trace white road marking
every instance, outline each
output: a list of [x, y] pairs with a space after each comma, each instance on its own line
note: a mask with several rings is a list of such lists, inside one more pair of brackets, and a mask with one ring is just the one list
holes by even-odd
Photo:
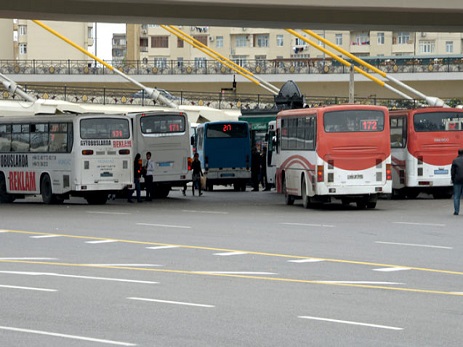
[[423, 223], [405, 222], [393, 222], [391, 223], [398, 224], [412, 225], [423, 226], [435, 226], [444, 227], [447, 225], [445, 224], [441, 224], [427, 223]]
[[87, 241], [84, 243], [93, 244], [110, 243], [118, 242], [119, 241], [113, 240], [107, 239], [109, 240], [99, 240]]
[[402, 271], [406, 271], [411, 269], [410, 268], [402, 267], [391, 267], [387, 268], [383, 268], [373, 269], [373, 271], [386, 272]]
[[0, 258], [0, 260], [58, 260], [58, 258], [54, 258], [36, 257], [11, 257], [9, 258]]
[[402, 243], [387, 242], [381, 241], [377, 241], [374, 243], [383, 244], [396, 245], [403, 246], [422, 247], [429, 248], [448, 249], [453, 249], [453, 247], [442, 246], [432, 245], [420, 244]]
[[236, 251], [234, 252], [230, 252], [218, 253], [214, 253], [214, 255], [221, 256], [227, 256], [240, 255], [247, 254], [247, 252], [242, 252]]
[[182, 212], [189, 213], [194, 213], [211, 214], [229, 214], [229, 212], [223, 211], [210, 211], [192, 210], [182, 210]]
[[40, 239], [43, 238], [48, 238], [61, 237], [61, 235], [49, 234], [45, 235], [42, 235], [30, 236], [30, 238]]
[[369, 327], [386, 329], [393, 330], [403, 330], [403, 328], [390, 326], [381, 325], [365, 323], [350, 321], [331, 319], [318, 317], [306, 316], [299, 316], [298, 318], [323, 321], [337, 323], [355, 325], [364, 326]]
[[267, 272], [256, 272], [230, 271], [197, 271], [201, 273], [214, 274], [233, 274], [238, 275], [236, 274], [243, 275], [277, 275], [277, 273]]
[[385, 282], [367, 281], [318, 281], [316, 282], [320, 283], [343, 284], [363, 284], [382, 285], [404, 285], [404, 283], [392, 282]]
[[18, 332], [36, 334], [40, 335], [44, 335], [58, 337], [71, 339], [87, 341], [122, 346], [136, 346], [136, 344], [109, 340], [103, 339], [97, 339], [88, 337], [72, 335], [56, 333], [44, 331], [16, 328], [12, 327], [0, 326], [0, 329]]
[[40, 291], [51, 292], [55, 292], [58, 290], [52, 289], [41, 288], [31, 287], [14, 286], [6, 285], [0, 285], [0, 288], [20, 289], [25, 290]]
[[98, 280], [107, 281], [124, 282], [131, 283], [152, 284], [157, 284], [160, 282], [145, 281], [125, 279], [100, 277], [86, 276], [72, 275], [53, 273], [30, 272], [24, 272], [4, 271], [0, 271], [0, 273], [9, 274], [25, 275], [36, 276], [44, 276], [61, 277], [72, 278], [83, 279]]
[[305, 259], [300, 259], [288, 260], [288, 262], [299, 263], [316, 262], [320, 262], [325, 261], [322, 259], [312, 258], [309, 258]]
[[146, 247], [146, 249], [150, 249], [154, 250], [165, 249], [175, 248], [179, 248], [179, 246], [169, 245], [165, 245], [167, 246], [160, 246]]
[[151, 302], [155, 302], [172, 304], [181, 305], [192, 306], [209, 308], [213, 308], [215, 307], [214, 305], [200, 304], [185, 302], [172, 301], [153, 299], [145, 298], [129, 297], [126, 299], [133, 300], [146, 301]]
[[8, 230], [2, 229], [1, 228], [0, 233], [7, 233], [11, 231]]
[[132, 213], [120, 212], [114, 212], [98, 211], [86, 211], [86, 213], [91, 214], [98, 214], [115, 215], [129, 215]]
[[164, 227], [169, 228], [176, 228], [191, 229], [191, 226], [173, 225], [158, 224], [142, 223], [136, 223], [137, 225], [144, 226]]
[[282, 225], [288, 225], [299, 226], [303, 226], [320, 227], [332, 228], [336, 227], [334, 225], [320, 224], [313, 224], [295, 223], [279, 223]]
[[160, 267], [164, 265], [154, 264], [86, 264], [84, 265], [99, 267], [99, 266], [104, 267], [108, 266], [109, 267], [113, 266], [122, 267]]

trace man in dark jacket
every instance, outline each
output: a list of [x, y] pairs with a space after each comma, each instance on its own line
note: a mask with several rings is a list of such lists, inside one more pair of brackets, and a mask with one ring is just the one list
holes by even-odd
[[458, 149], [458, 155], [453, 161], [451, 167], [451, 179], [454, 189], [454, 215], [458, 215], [460, 208], [460, 200], [463, 190], [463, 149]]

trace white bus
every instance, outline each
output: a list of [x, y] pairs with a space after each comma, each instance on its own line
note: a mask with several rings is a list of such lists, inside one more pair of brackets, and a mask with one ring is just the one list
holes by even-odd
[[134, 154], [140, 153], [142, 157], [144, 166], [146, 158], [146, 153], [151, 152], [152, 157], [155, 167], [153, 178], [153, 187], [154, 185], [153, 197], [158, 198], [163, 198], [167, 197], [172, 187], [184, 187], [187, 183], [191, 181], [191, 147], [190, 124], [188, 120], [187, 114], [182, 111], [173, 109], [160, 110], [154, 111], [130, 113], [127, 115], [131, 120], [133, 126], [134, 140]]
[[345, 206], [354, 201], [358, 208], [376, 208], [378, 195], [392, 193], [392, 174], [390, 149], [389, 112], [385, 107], [369, 105], [346, 104], [312, 108], [285, 110], [278, 113], [276, 121], [276, 182], [277, 192], [285, 194], [285, 204], [292, 205], [295, 199], [302, 199], [303, 205], [307, 209], [312, 203], [329, 202], [333, 199], [339, 199]]
[[85, 198], [89, 204], [106, 204], [108, 194], [132, 188], [133, 184], [132, 148], [133, 142], [130, 121], [126, 116], [97, 114], [85, 115], [61, 114], [63, 115], [44, 116], [40, 115], [0, 117], [0, 202], [7, 203], [29, 195], [41, 195], [44, 203], [60, 203], [72, 196], [79, 196]]

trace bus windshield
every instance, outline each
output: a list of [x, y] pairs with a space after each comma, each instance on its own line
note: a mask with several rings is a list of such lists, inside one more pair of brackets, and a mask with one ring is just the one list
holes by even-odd
[[174, 133], [185, 132], [185, 117], [182, 115], [147, 115], [140, 118], [140, 124], [142, 133], [147, 134], [165, 134]]
[[103, 118], [91, 118], [87, 119], [82, 119], [80, 122], [80, 131], [82, 139], [127, 139], [130, 137], [129, 122], [127, 119]]
[[331, 111], [324, 114], [324, 130], [329, 133], [344, 132], [376, 132], [383, 131], [384, 127], [384, 114], [382, 111], [370, 110], [346, 110], [342, 111]]
[[458, 130], [462, 130], [463, 114], [462, 112], [437, 112], [433, 113], [419, 113], [415, 114], [413, 119], [414, 127], [415, 131], [420, 132], [452, 131]]
[[246, 124], [230, 123], [221, 123], [217, 124], [209, 124], [207, 127], [206, 138], [245, 138], [248, 136], [248, 128]]

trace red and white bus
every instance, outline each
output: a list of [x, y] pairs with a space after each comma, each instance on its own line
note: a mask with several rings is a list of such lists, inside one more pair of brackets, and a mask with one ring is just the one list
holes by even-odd
[[105, 204], [109, 193], [117, 193], [133, 186], [133, 175], [132, 152], [133, 142], [130, 121], [125, 115], [83, 115], [63, 114], [50, 116], [41, 115], [0, 117], [0, 202], [7, 203], [29, 195], [41, 195], [45, 204], [60, 203], [72, 196], [79, 196], [85, 198], [89, 204]]
[[304, 208], [308, 208], [311, 203], [330, 202], [334, 197], [346, 205], [354, 201], [358, 208], [376, 208], [378, 195], [391, 192], [392, 186], [389, 123], [389, 113], [386, 107], [369, 105], [346, 104], [312, 108], [285, 110], [278, 113], [276, 121], [276, 178], [277, 192], [284, 193], [286, 204], [292, 205], [295, 199], [302, 199]]
[[450, 171], [452, 161], [458, 154], [458, 149], [463, 147], [463, 110], [454, 108], [437, 108], [423, 108], [407, 110], [395, 110], [390, 112], [391, 148], [393, 175], [393, 197], [403, 197], [416, 198], [420, 192], [432, 194], [434, 198], [450, 198], [453, 194]]

